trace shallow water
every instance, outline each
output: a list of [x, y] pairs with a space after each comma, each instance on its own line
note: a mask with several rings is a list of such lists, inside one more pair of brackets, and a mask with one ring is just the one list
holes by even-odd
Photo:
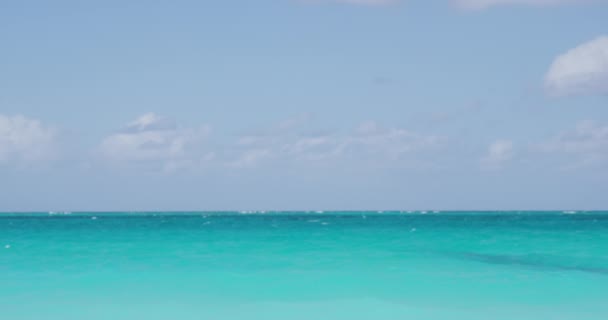
[[608, 212], [383, 212], [341, 212], [201, 213], [0, 213], [0, 308], [3, 319], [400, 319], [608, 319]]

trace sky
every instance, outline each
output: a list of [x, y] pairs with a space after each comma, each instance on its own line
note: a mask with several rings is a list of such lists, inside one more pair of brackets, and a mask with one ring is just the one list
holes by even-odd
[[0, 2], [0, 211], [281, 210], [608, 210], [608, 0], [283, 0], [65, 1], [8, 0]]

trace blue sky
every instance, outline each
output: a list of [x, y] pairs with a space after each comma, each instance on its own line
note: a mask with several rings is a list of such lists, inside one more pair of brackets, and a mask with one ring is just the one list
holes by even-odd
[[465, 0], [423, 1], [417, 0], [101, 1], [22, 1], [0, 2], [0, 210], [244, 210], [299, 209], [608, 209], [608, 49], [608, 1], [528, 0]]

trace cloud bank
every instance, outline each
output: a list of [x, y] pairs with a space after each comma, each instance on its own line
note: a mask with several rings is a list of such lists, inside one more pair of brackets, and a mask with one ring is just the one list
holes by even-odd
[[[147, 113], [126, 124], [122, 129], [103, 138], [94, 150], [95, 161], [114, 166], [168, 173], [183, 170], [198, 170], [212, 167], [218, 170], [234, 170], [250, 168], [272, 167], [276, 165], [294, 165], [313, 168], [349, 165], [358, 168], [397, 167], [415, 169], [432, 168], [439, 164], [437, 154], [448, 149], [450, 140], [446, 136], [409, 130], [397, 127], [388, 127], [370, 120], [344, 132], [318, 132], [306, 130], [311, 117], [307, 115], [285, 120], [276, 125], [253, 134], [244, 134], [232, 139], [224, 139], [222, 143], [213, 144], [209, 138], [211, 131], [210, 126], [180, 127], [171, 119], [152, 113]], [[0, 165], [42, 162], [55, 158], [58, 154], [56, 129], [37, 120], [21, 116], [0, 115]], [[608, 126], [592, 121], [582, 121], [573, 129], [564, 131], [536, 145], [536, 151], [556, 154], [571, 160], [576, 159], [575, 167], [608, 163]], [[485, 153], [478, 162], [483, 170], [496, 170], [505, 167], [516, 156], [516, 148], [512, 140], [500, 139], [489, 144]], [[474, 157], [469, 163], [476, 163]]]
[[445, 138], [440, 136], [415, 132], [400, 128], [385, 127], [373, 121], [369, 121], [361, 124], [349, 132], [345, 133], [328, 133], [318, 134], [297, 132], [297, 128], [256, 135], [247, 135], [240, 137], [236, 144], [239, 151], [237, 156], [230, 164], [236, 167], [251, 167], [276, 160], [300, 163], [329, 163], [335, 161], [353, 163], [359, 163], [363, 162], [381, 164], [406, 162], [425, 152], [440, 148], [444, 142]]

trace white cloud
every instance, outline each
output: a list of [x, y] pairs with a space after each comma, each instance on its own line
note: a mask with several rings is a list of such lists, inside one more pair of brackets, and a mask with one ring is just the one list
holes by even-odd
[[373, 121], [369, 121], [361, 124], [351, 136], [346, 141], [347, 147], [351, 149], [355, 149], [368, 152], [392, 159], [396, 159], [408, 153], [435, 147], [443, 143], [444, 138], [439, 136], [422, 134], [401, 128], [390, 128], [384, 127]]
[[498, 169], [502, 167], [509, 161], [513, 158], [514, 154], [514, 145], [512, 141], [508, 140], [497, 140], [490, 144], [486, 154], [481, 160], [482, 167], [485, 169]]
[[252, 167], [265, 161], [278, 160], [306, 163], [314, 162], [321, 163], [328, 163], [333, 160], [370, 161], [378, 163], [398, 162], [414, 155], [419, 151], [429, 150], [441, 145], [444, 139], [438, 136], [426, 135], [399, 128], [389, 128], [383, 127], [374, 122], [366, 122], [348, 134], [317, 134], [290, 132], [283, 131], [258, 135], [248, 135], [240, 138], [237, 145], [240, 150], [237, 154], [236, 159], [230, 162], [231, 166], [242, 167]]
[[0, 164], [10, 162], [29, 163], [47, 160], [53, 157], [56, 151], [56, 146], [57, 130], [42, 123], [38, 120], [25, 117], [20, 115], [12, 116], [8, 116], [0, 114]]
[[598, 2], [602, 2], [603, 0], [534, 0], [450, 0], [454, 3], [461, 8], [469, 10], [483, 10], [493, 6], [516, 5], [541, 6], [548, 6], [566, 4], [580, 4]]
[[228, 163], [229, 167], [244, 168], [253, 167], [262, 161], [269, 158], [273, 157], [273, 152], [268, 148], [254, 148], [245, 150], [239, 155], [237, 159]]
[[602, 36], [583, 44], [559, 56], [555, 59], [545, 77], [545, 86], [548, 92], [553, 95], [588, 94], [597, 93], [604, 94], [608, 93], [608, 36]]
[[178, 127], [173, 120], [159, 116], [154, 113], [148, 113], [143, 115], [126, 125], [125, 131], [136, 132], [150, 131], [159, 130], [174, 130]]
[[600, 125], [592, 121], [583, 121], [578, 123], [576, 127], [572, 130], [563, 132], [546, 143], [543, 144], [541, 149], [546, 152], [550, 152], [574, 155], [578, 158], [578, 163], [574, 166], [582, 166], [608, 162], [608, 125]]
[[171, 171], [184, 167], [210, 160], [213, 156], [213, 152], [203, 152], [202, 144], [204, 140], [210, 133], [210, 128], [206, 126], [195, 128], [179, 128], [172, 120], [150, 113], [141, 116], [129, 124], [121, 131], [104, 138], [98, 149], [104, 158], [114, 163], [124, 164], [129, 163], [156, 163], [161, 165], [164, 170]]

